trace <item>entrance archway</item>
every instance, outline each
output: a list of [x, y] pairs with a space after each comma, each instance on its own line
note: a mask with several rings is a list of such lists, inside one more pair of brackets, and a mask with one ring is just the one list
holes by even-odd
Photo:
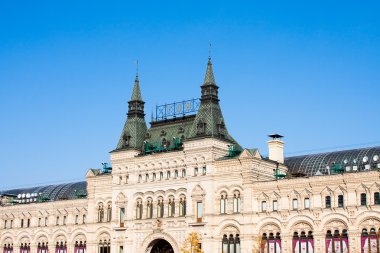
[[174, 252], [173, 248], [169, 242], [163, 239], [158, 239], [152, 242], [151, 242], [148, 248], [148, 253], [174, 253]]

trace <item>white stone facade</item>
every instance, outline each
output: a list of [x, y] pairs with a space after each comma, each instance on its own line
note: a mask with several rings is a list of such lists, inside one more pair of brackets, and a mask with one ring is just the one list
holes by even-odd
[[[111, 153], [112, 173], [95, 175], [91, 169], [87, 175], [88, 199], [82, 199], [8, 206], [0, 207], [0, 247], [9, 244], [13, 245], [13, 252], [18, 252], [21, 244], [30, 243], [31, 252], [37, 252], [38, 243], [48, 243], [50, 249], [54, 248], [57, 242], [67, 242], [67, 252], [74, 252], [75, 242], [86, 241], [87, 252], [98, 252], [99, 241], [110, 243], [111, 252], [120, 252], [122, 246], [123, 252], [148, 252], [152, 242], [158, 239], [164, 239], [171, 244], [175, 253], [179, 253], [181, 245], [187, 234], [194, 231], [200, 234], [203, 252], [222, 252], [222, 240], [224, 235], [240, 236], [241, 253], [251, 253], [260, 248], [258, 244], [263, 234], [280, 233], [282, 248], [281, 252], [287, 253], [294, 252], [292, 241], [294, 232], [313, 232], [314, 252], [326, 252], [325, 240], [327, 231], [347, 230], [350, 252], [361, 252], [361, 233], [364, 228], [368, 230], [375, 228], [377, 232], [380, 227], [380, 206], [374, 203], [374, 194], [379, 191], [379, 171], [374, 171], [278, 180], [273, 179], [274, 162], [262, 159], [259, 153], [253, 154], [245, 150], [237, 157], [225, 158], [228, 151], [227, 143], [211, 138], [185, 142], [184, 150], [136, 157], [136, 151], [122, 151]], [[202, 202], [203, 218], [197, 218], [197, 202]], [[163, 201], [163, 218], [157, 211], [158, 200]], [[331, 207], [325, 207], [325, 196], [331, 196]], [[338, 195], [343, 195], [344, 203], [342, 207], [338, 206]], [[103, 220], [99, 223], [99, 206], [103, 206]], [[169, 199], [175, 205], [173, 215], [169, 210]], [[186, 213], [180, 212], [180, 201], [186, 205]], [[137, 210], [137, 202], [142, 204], [142, 218]], [[120, 208], [125, 208], [125, 218], [120, 220]], [[361, 193], [366, 193], [366, 203], [362, 206]], [[112, 211], [111, 221], [107, 222], [109, 206]], [[151, 205], [152, 212], [148, 212], [148, 200]], [[225, 206], [221, 207], [224, 201], [229, 202]], [[286, 166], [281, 166], [282, 170], [286, 172]], [[23, 229], [20, 220], [24, 220]], [[162, 171], [163, 179], [159, 178]]]

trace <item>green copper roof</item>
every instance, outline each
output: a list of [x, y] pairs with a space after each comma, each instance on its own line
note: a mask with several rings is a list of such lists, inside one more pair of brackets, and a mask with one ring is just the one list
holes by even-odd
[[209, 85], [211, 84], [216, 85], [215, 79], [214, 77], [212, 65], [211, 59], [209, 56], [207, 66], [206, 73], [203, 86], [205, 85]]
[[182, 118], [178, 118], [156, 122], [152, 122], [151, 128], [147, 130], [146, 139], [149, 143], [153, 143], [158, 144], [164, 142], [162, 140], [171, 141], [175, 138], [179, 138], [183, 140], [187, 139], [189, 135], [191, 127], [192, 127], [195, 115], [189, 115], [191, 116], [186, 116]]
[[189, 138], [206, 137], [212, 137], [222, 139], [235, 144], [240, 147], [237, 143], [228, 132], [222, 112], [219, 104], [218, 93], [218, 87], [215, 82], [212, 66], [211, 58], [209, 58], [207, 65], [206, 73], [203, 85], [201, 87], [202, 92], [201, 103], [195, 119], [192, 126], [189, 134]]
[[147, 126], [145, 121], [144, 106], [144, 102], [142, 98], [137, 74], [135, 81], [131, 98], [132, 99], [128, 102], [129, 104], [128, 116], [122, 131], [117, 145], [116, 150], [127, 149], [141, 150], [143, 146], [144, 138], [147, 130]]
[[132, 94], [130, 102], [131, 101], [142, 101], [142, 97], [140, 88], [139, 83], [138, 75], [136, 75], [135, 83], [134, 85]]

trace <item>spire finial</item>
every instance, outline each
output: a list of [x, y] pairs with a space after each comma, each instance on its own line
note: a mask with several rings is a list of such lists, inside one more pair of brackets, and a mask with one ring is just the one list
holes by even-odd
[[208, 52], [209, 54], [208, 58], [211, 59], [211, 52], [212, 46], [210, 40], [209, 43], [209, 52]]
[[136, 77], [138, 77], [138, 60], [136, 60]]

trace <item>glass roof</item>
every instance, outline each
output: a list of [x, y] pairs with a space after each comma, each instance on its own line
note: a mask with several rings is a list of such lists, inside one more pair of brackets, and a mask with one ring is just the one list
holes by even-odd
[[[63, 184], [55, 185], [42, 186], [27, 188], [8, 190], [0, 192], [0, 194], [6, 194], [18, 196], [19, 199], [28, 196], [41, 196], [51, 201], [63, 200], [74, 199], [78, 198], [78, 194], [82, 196], [87, 195], [87, 183], [84, 181], [80, 182], [68, 183]], [[35, 202], [34, 200], [29, 202]]]
[[380, 169], [380, 147], [368, 147], [370, 148], [365, 148], [332, 152], [306, 155], [290, 157], [285, 158], [285, 163], [288, 167], [289, 171], [289, 174], [296, 173], [303, 173], [309, 176], [312, 176], [316, 174], [330, 174], [332, 166], [339, 166], [346, 171], [359, 171], [371, 169]]

